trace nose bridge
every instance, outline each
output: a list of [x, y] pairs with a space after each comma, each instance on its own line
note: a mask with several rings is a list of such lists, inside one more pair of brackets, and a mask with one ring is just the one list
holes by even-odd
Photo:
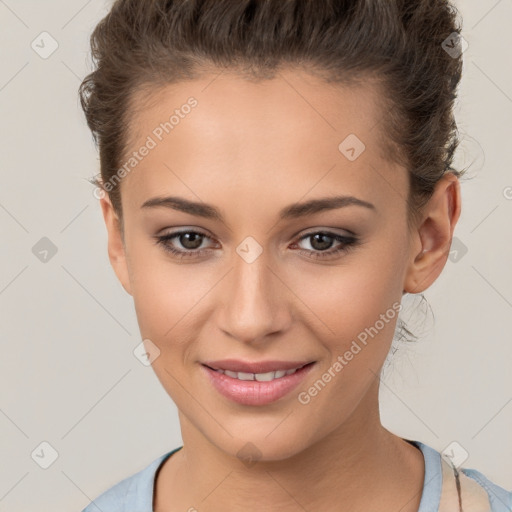
[[239, 340], [248, 342], [257, 340], [283, 328], [287, 318], [286, 307], [279, 287], [282, 286], [269, 266], [269, 262], [265, 253], [261, 253], [253, 260], [243, 252], [244, 247], [241, 243], [240, 252], [234, 255], [234, 268], [230, 274], [228, 290], [226, 292], [226, 300], [222, 301], [224, 308], [220, 327], [227, 333]]

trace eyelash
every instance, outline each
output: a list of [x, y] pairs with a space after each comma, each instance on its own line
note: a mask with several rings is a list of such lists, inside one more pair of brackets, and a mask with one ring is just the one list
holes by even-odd
[[[334, 250], [316, 251], [301, 249], [298, 252], [307, 256], [313, 259], [327, 259], [347, 252], [351, 249], [358, 245], [359, 241], [355, 236], [347, 236], [341, 235], [327, 231], [313, 231], [302, 236], [299, 240], [299, 242], [305, 239], [313, 237], [314, 235], [321, 234], [327, 236], [335, 241], [339, 242], [343, 245]], [[190, 230], [185, 230], [160, 236], [156, 236], [156, 243], [162, 245], [163, 249], [178, 259], [198, 257], [207, 252], [211, 251], [211, 249], [187, 250], [184, 251], [176, 249], [169, 244], [170, 240], [178, 237], [184, 234], [195, 234], [206, 238], [210, 238], [205, 234], [198, 231]]]

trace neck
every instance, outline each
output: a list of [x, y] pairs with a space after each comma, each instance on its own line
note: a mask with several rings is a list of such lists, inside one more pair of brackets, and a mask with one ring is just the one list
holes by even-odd
[[300, 510], [329, 510], [358, 512], [367, 510], [417, 512], [423, 487], [424, 471], [424, 458], [418, 449], [385, 429], [380, 422], [378, 403], [378, 379], [373, 394], [369, 392], [346, 422], [321, 439], [286, 459], [274, 461], [258, 460], [253, 464], [243, 464], [240, 459], [219, 449], [180, 415], [184, 446], [164, 464], [157, 480], [155, 510], [201, 510], [231, 512], [246, 509], [248, 505], [257, 503], [261, 509], [289, 512]]

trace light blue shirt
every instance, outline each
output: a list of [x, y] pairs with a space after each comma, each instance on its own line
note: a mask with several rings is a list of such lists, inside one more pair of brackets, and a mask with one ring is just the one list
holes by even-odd
[[[159, 457], [142, 470], [119, 482], [101, 494], [81, 512], [153, 512], [153, 498], [155, 475], [158, 469], [168, 457], [183, 447], [179, 447]], [[441, 453], [419, 441], [406, 440], [419, 448], [423, 453], [425, 464], [424, 484], [418, 512], [438, 512], [441, 497], [442, 483]], [[473, 469], [460, 468], [459, 471], [476, 481], [487, 493], [491, 507], [491, 512], [512, 512], [512, 491], [507, 491], [491, 481], [477, 470]]]

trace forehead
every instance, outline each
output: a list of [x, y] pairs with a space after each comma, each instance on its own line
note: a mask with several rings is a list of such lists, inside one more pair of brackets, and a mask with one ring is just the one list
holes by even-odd
[[331, 84], [304, 72], [289, 70], [279, 72], [272, 80], [251, 81], [232, 73], [211, 74], [198, 79], [176, 83], [135, 95], [132, 102], [134, 107], [130, 121], [129, 151], [124, 160], [144, 145], [152, 147], [136, 163], [125, 178], [127, 193], [134, 199], [163, 193], [165, 188], [176, 185], [188, 195], [216, 189], [243, 191], [244, 187], [261, 192], [265, 189], [277, 196], [290, 188], [296, 197], [298, 183], [305, 194], [321, 179], [324, 190], [344, 184], [349, 188], [368, 189], [382, 178], [384, 167], [390, 167], [382, 139], [383, 98], [377, 85], [369, 81], [364, 85], [343, 86]]
[[[132, 109], [130, 117], [129, 136], [130, 142], [135, 143], [149, 133], [161, 122], [166, 120], [192, 97], [196, 99], [198, 104], [186, 124], [192, 131], [199, 129], [203, 132], [207, 130], [211, 136], [235, 133], [241, 128], [263, 139], [272, 138], [277, 131], [286, 135], [292, 132], [299, 143], [304, 132], [317, 138], [338, 138], [350, 131], [366, 138], [367, 145], [376, 146], [381, 139], [381, 131], [375, 128], [383, 119], [385, 99], [379, 83], [369, 78], [363, 82], [351, 86], [329, 83], [300, 69], [283, 69], [273, 79], [261, 80], [249, 80], [233, 72], [222, 71], [193, 80], [189, 80], [158, 87], [147, 86], [133, 95], [130, 105]], [[187, 129], [174, 130], [173, 136]]]

